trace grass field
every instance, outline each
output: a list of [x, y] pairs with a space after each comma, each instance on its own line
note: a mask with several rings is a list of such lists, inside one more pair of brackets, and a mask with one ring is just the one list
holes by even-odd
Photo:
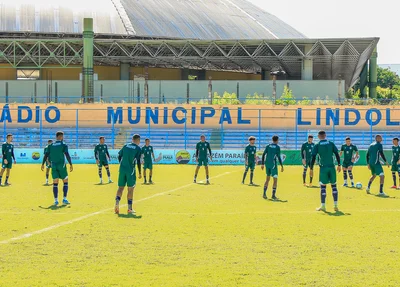
[[[117, 184], [99, 186], [96, 165], [76, 165], [74, 172], [70, 174], [70, 207], [52, 208], [52, 187], [42, 186], [45, 177], [37, 165], [15, 165], [10, 180], [13, 186], [0, 188], [0, 286], [239, 286], [398, 286], [400, 281], [400, 191], [388, 190], [392, 183], [389, 170], [385, 169], [388, 176], [385, 186], [389, 199], [368, 195], [362, 190], [339, 187], [339, 206], [342, 212], [333, 214], [331, 191], [329, 187], [327, 201], [328, 213], [315, 212], [320, 200], [319, 188], [304, 188], [301, 184], [301, 167], [287, 167], [281, 177], [277, 194], [281, 201], [275, 202], [262, 199], [262, 187], [241, 186], [242, 167], [211, 167], [211, 185], [192, 184], [194, 166], [155, 166], [154, 186], [138, 184], [135, 194], [137, 217], [125, 216], [125, 205], [120, 216], [112, 214]], [[365, 167], [355, 167], [356, 181], [367, 183], [369, 173]], [[262, 185], [264, 174], [258, 167], [255, 182]], [[117, 166], [112, 166], [112, 178], [117, 180]], [[373, 194], [378, 192], [378, 181], [373, 187]], [[205, 177], [202, 170], [199, 179]], [[124, 193], [123, 204], [127, 200]]]

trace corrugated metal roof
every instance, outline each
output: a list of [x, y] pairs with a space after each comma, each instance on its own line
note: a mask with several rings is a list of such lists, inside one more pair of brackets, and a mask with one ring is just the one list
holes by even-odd
[[247, 1], [243, 0], [99, 0], [95, 2], [78, 0], [35, 0], [0, 0], [0, 31], [9, 32], [71, 33], [82, 33], [83, 17], [93, 17], [95, 33], [106, 34], [132, 35], [150, 37], [215, 40], [234, 39], [265, 39], [288, 38], [305, 38], [305, 36], [284, 22]]

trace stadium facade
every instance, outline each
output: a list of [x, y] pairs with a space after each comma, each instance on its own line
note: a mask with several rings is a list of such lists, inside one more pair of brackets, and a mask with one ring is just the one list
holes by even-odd
[[[101, 80], [129, 80], [140, 74], [151, 80], [187, 80], [190, 74], [201, 80], [211, 79], [218, 80], [269, 80], [271, 72], [284, 71], [286, 80], [344, 80], [346, 88], [351, 87], [361, 78], [361, 91], [369, 84], [370, 97], [375, 95], [377, 58], [376, 49], [379, 38], [339, 39], [309, 39], [291, 26], [247, 1], [237, 0], [214, 0], [192, 1], [164, 0], [100, 0], [94, 5], [88, 2], [72, 0], [68, 1], [56, 0], [51, 2], [22, 0], [17, 1], [3, 0], [0, 4], [0, 80], [15, 80], [19, 77], [59, 80], [79, 80], [80, 74], [92, 80], [94, 73]], [[84, 18], [91, 18], [84, 33]]]

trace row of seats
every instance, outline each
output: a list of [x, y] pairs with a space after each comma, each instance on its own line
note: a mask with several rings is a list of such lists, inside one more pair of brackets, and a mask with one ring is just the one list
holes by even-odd
[[[93, 148], [98, 142], [99, 136], [105, 136], [107, 142], [110, 147], [119, 148], [124, 144], [131, 141], [131, 136], [135, 133], [141, 134], [143, 142], [146, 137], [151, 138], [152, 145], [156, 148], [171, 149], [194, 148], [199, 139], [200, 134], [205, 134], [213, 149], [235, 149], [245, 147], [248, 143], [248, 137], [253, 136], [257, 137], [257, 144], [258, 148], [262, 148], [270, 142], [273, 135], [278, 135], [280, 138], [280, 144], [283, 149], [299, 149], [303, 142], [307, 141], [308, 131], [239, 130], [225, 130], [222, 132], [218, 130], [189, 130], [185, 132], [184, 130], [147, 129], [129, 130], [117, 128], [107, 130], [100, 128], [81, 128], [77, 129], [72, 127], [70, 128], [63, 128], [65, 135], [65, 141], [69, 144], [70, 148]], [[8, 133], [13, 133], [15, 145], [19, 147], [35, 148], [46, 146], [48, 139], [53, 139], [57, 129], [42, 129], [15, 128], [4, 131], [4, 136]], [[329, 139], [333, 141], [339, 146], [344, 143], [344, 139], [350, 135], [353, 143], [361, 149], [366, 149], [373, 140], [374, 136], [379, 133], [383, 135], [384, 139], [383, 145], [391, 145], [391, 138], [399, 136], [399, 133], [386, 131], [336, 131], [328, 133]]]

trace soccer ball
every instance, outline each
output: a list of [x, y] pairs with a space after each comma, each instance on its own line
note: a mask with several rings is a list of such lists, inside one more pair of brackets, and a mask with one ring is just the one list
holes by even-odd
[[356, 188], [358, 189], [362, 189], [362, 183], [358, 182], [357, 184], [356, 182]]

